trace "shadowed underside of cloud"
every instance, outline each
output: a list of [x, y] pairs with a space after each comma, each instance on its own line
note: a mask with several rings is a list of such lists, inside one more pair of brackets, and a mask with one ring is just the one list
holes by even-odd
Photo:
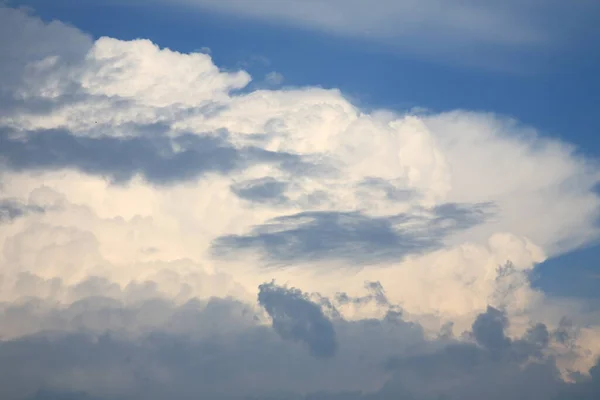
[[242, 250], [253, 249], [261, 251], [267, 260], [277, 263], [282, 263], [328, 259], [335, 259], [358, 265], [401, 259], [407, 255], [420, 254], [440, 248], [445, 237], [455, 232], [467, 229], [483, 222], [492, 215], [494, 205], [488, 204], [462, 205], [456, 204], [445, 204], [433, 208], [430, 216], [420, 216], [416, 214], [403, 214], [384, 217], [372, 217], [360, 212], [306, 212], [277, 218], [253, 229], [248, 235], [235, 235], [218, 238], [213, 245], [216, 253], [230, 255]]
[[[58, 330], [0, 342], [0, 393], [4, 398], [36, 400], [81, 398], [99, 400], [126, 399], [154, 400], [171, 398], [184, 399], [296, 399], [300, 400], [351, 399], [475, 400], [536, 399], [545, 400], [580, 399], [591, 400], [600, 394], [599, 365], [591, 369], [591, 376], [569, 384], [562, 381], [552, 357], [547, 355], [551, 336], [544, 324], [533, 326], [522, 338], [508, 339], [505, 335], [505, 324], [492, 322], [504, 318], [502, 311], [491, 308], [481, 315], [475, 324], [469, 334], [476, 338], [474, 342], [450, 338], [429, 341], [409, 336], [406, 330], [408, 324], [398, 316], [381, 320], [331, 321], [323, 315], [318, 306], [299, 291], [267, 283], [260, 287], [259, 301], [273, 319], [273, 331], [253, 320], [253, 311], [244, 317], [246, 324], [240, 324], [238, 314], [245, 308], [231, 299], [216, 299], [204, 304], [193, 302], [178, 306], [155, 300], [124, 308], [130, 311], [155, 308], [163, 322], [159, 322], [149, 313], [139, 313], [136, 323], [154, 323], [147, 332], [132, 336], [118, 330], [92, 333], [81, 327], [71, 333]], [[123, 312], [123, 304], [102, 303], [95, 299], [88, 299], [90, 307], [71, 311], [56, 309], [45, 312], [61, 314], [74, 327], [82, 318], [89, 324]], [[284, 340], [301, 340], [318, 351], [326, 351], [327, 361], [306, 355], [304, 350]], [[349, 376], [357, 383], [371, 379], [385, 383], [370, 390], [340, 389], [353, 386]], [[21, 317], [39, 317], [41, 312], [30, 307], [19, 310]], [[196, 326], [196, 335], [190, 336], [180, 329], [187, 324]], [[324, 337], [339, 341], [335, 355], [329, 351], [336, 342], [320, 342]], [[503, 347], [488, 347], [502, 337]]]
[[264, 284], [259, 287], [258, 301], [265, 309], [272, 319], [273, 328], [282, 338], [303, 342], [307, 344], [312, 354], [320, 358], [328, 358], [335, 355], [337, 348], [335, 332], [332, 324], [325, 316], [319, 306], [306, 298], [301, 291], [277, 286], [273, 283]]
[[19, 217], [24, 216], [30, 213], [44, 213], [44, 208], [37, 206], [33, 206], [11, 199], [0, 199], [0, 224], [3, 223], [10, 222]]
[[[555, 399], [557, 394], [566, 387], [562, 381], [553, 359], [546, 354], [549, 343], [549, 333], [545, 325], [539, 324], [531, 327], [522, 338], [511, 340], [506, 335], [507, 322], [504, 313], [492, 307], [488, 307], [487, 311], [477, 317], [469, 333], [475, 340], [476, 344], [450, 343], [441, 350], [432, 354], [403, 358], [391, 357], [385, 366], [394, 372], [394, 377], [381, 392], [391, 394], [401, 390], [406, 390], [407, 398], [424, 399], [477, 399], [481, 398], [496, 399]], [[419, 395], [413, 396], [416, 391]]]
[[[227, 134], [213, 135], [200, 135], [184, 134], [171, 139], [160, 134], [148, 137], [118, 138], [105, 136], [94, 138], [76, 136], [65, 130], [48, 130], [24, 133], [3, 129], [0, 133], [0, 161], [5, 167], [16, 171], [31, 170], [45, 171], [72, 168], [93, 175], [105, 176], [118, 183], [125, 183], [139, 173], [151, 183], [166, 184], [195, 179], [207, 173], [213, 172], [224, 174], [256, 164], [265, 163], [284, 165], [302, 164], [299, 157], [291, 154], [273, 152], [254, 147], [235, 148], [227, 140]], [[138, 130], [147, 131], [162, 128], [161, 127], [136, 127]]]
[[241, 182], [231, 185], [231, 191], [241, 198], [252, 202], [263, 203], [281, 204], [286, 202], [288, 199], [284, 194], [288, 185], [284, 182], [279, 181], [273, 178], [260, 178]]

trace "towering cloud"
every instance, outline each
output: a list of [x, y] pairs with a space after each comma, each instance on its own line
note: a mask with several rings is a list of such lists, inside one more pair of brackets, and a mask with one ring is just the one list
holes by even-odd
[[559, 394], [598, 395], [596, 355], [600, 354], [598, 317], [578, 303], [550, 299], [529, 285], [528, 273], [538, 262], [589, 243], [598, 237], [600, 167], [571, 146], [499, 116], [462, 111], [400, 115], [385, 110], [367, 112], [350, 103], [339, 90], [315, 88], [247, 90], [251, 78], [245, 71], [223, 71], [204, 53], [185, 54], [162, 48], [146, 40], [91, 39], [76, 29], [57, 22], [45, 23], [25, 12], [4, 7], [0, 9], [1, 30], [10, 28], [11, 35], [0, 35], [1, 67], [0, 102], [0, 399], [41, 399], [86, 396], [92, 399], [293, 398], [438, 398], [443, 394], [450, 399], [552, 398]]

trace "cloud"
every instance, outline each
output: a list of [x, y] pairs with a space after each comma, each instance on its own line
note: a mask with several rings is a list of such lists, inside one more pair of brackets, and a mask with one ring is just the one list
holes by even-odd
[[[56, 170], [74, 168], [89, 174], [96, 174], [107, 177], [116, 182], [124, 182], [139, 174], [149, 181], [160, 184], [193, 179], [210, 172], [223, 173], [246, 167], [253, 163], [294, 163], [298, 158], [291, 154], [277, 153], [254, 147], [237, 149], [227, 142], [227, 135], [195, 135], [185, 134], [172, 138], [163, 136], [123, 138], [105, 137], [92, 138], [76, 136], [67, 131], [57, 130], [48, 130], [27, 132], [23, 138], [15, 137], [15, 131], [5, 130], [0, 132], [0, 161], [6, 168], [16, 170]], [[142, 126], [135, 128], [149, 133], [155, 128]]]
[[25, 215], [29, 213], [40, 213], [45, 212], [43, 208], [35, 206], [30, 206], [11, 199], [0, 199], [0, 223], [10, 222], [15, 219]]
[[65, 63], [76, 62], [81, 55], [85, 53], [92, 44], [92, 38], [79, 30], [60, 21], [53, 21], [49, 23], [45, 23], [22, 9], [13, 9], [0, 4], [0, 41], [3, 53], [3, 59], [0, 65], [0, 78], [2, 85], [0, 89], [0, 98], [4, 99], [8, 92], [22, 88], [22, 85], [28, 85], [24, 78], [31, 78], [27, 74], [30, 68], [23, 68], [29, 63], [45, 59], [52, 59], [58, 57]]
[[[600, 167], [571, 146], [499, 116], [463, 111], [435, 114], [399, 114], [382, 110], [367, 112], [356, 107], [337, 90], [311, 88], [250, 90], [246, 71], [221, 71], [206, 53], [185, 54], [161, 48], [146, 40], [91, 39], [77, 30], [58, 23], [48, 24], [25, 12], [2, 7], [0, 20], [18, 19], [24, 23], [12, 26], [25, 54], [2, 36], [1, 46], [19, 55], [1, 61], [13, 75], [0, 76], [4, 106], [0, 117], [0, 398], [17, 399], [86, 396], [93, 399], [236, 398], [437, 398], [443, 394], [450, 399], [511, 398], [552, 399], [554, 395], [597, 394], [598, 315], [581, 300], [555, 299], [531, 287], [527, 276], [536, 264], [597, 240], [598, 228]], [[39, 40], [49, 46], [26, 47]]]
[[286, 182], [281, 182], [269, 177], [257, 179], [232, 184], [231, 189], [239, 197], [249, 201], [258, 202], [267, 202], [282, 203], [288, 200], [284, 193], [287, 187]]
[[478, 205], [470, 206], [450, 204], [444, 204], [434, 208], [431, 216], [425, 218], [404, 214], [381, 217], [370, 217], [361, 213], [323, 212], [307, 212], [281, 217], [253, 229], [250, 234], [243, 236], [227, 236], [216, 239], [215, 247], [218, 253], [235, 254], [236, 250], [258, 249], [265, 253], [267, 258], [284, 264], [300, 260], [312, 261], [331, 258], [343, 260], [350, 264], [373, 264], [379, 261], [399, 260], [408, 255], [428, 252], [442, 246], [443, 238], [454, 230], [466, 229], [485, 220], [488, 205]]
[[[234, 0], [215, 1], [209, 0], [180, 0], [183, 4], [195, 6], [201, 9], [262, 21], [281, 27], [294, 26], [319, 32], [358, 39], [373, 47], [373, 43], [427, 57], [461, 63], [482, 65], [480, 58], [488, 58], [487, 67], [504, 68], [516, 66], [517, 58], [512, 56], [518, 53], [522, 64], [524, 60], [522, 49], [527, 49], [531, 53], [549, 48], [565, 46], [565, 37], [573, 37], [575, 30], [569, 28], [571, 18], [586, 26], [593, 26], [591, 15], [597, 16], [598, 9], [590, 1], [578, 2], [576, 6], [567, 7], [559, 0], [547, 1], [542, 5], [534, 0], [494, 2], [481, 2], [470, 0], [454, 0], [450, 2], [437, 0], [377, 0], [368, 4], [361, 1], [332, 0], [317, 2], [308, 2], [300, 0], [283, 0], [274, 4], [268, 1], [256, 0], [241, 2]], [[553, 22], [559, 17], [565, 23], [558, 26]]]
[[491, 350], [499, 350], [511, 344], [509, 340], [504, 334], [504, 330], [508, 322], [505, 316], [497, 309], [488, 306], [487, 312], [478, 316], [473, 325], [473, 333], [478, 343]]
[[300, 291], [277, 286], [273, 283], [259, 286], [258, 301], [272, 318], [273, 329], [283, 338], [304, 342], [308, 345], [312, 354], [318, 357], [328, 358], [334, 356], [337, 349], [335, 331], [331, 322], [327, 319], [318, 305], [305, 298]]
[[[598, 394], [594, 369], [591, 376], [569, 384], [562, 381], [550, 357], [520, 343], [530, 343], [530, 335], [512, 342], [496, 352], [456, 338], [438, 342], [425, 340], [420, 332], [409, 333], [413, 327], [401, 319], [338, 321], [332, 323], [339, 334], [340, 351], [326, 362], [306, 355], [303, 350], [283, 342], [267, 328], [253, 321], [252, 312], [240, 320], [240, 306], [231, 300], [220, 300], [204, 305], [194, 303], [171, 308], [171, 318], [166, 319], [147, 333], [134, 337], [124, 335], [114, 330], [105, 333], [59, 332], [39, 334], [0, 342], [0, 360], [14, 360], [2, 363], [1, 393], [7, 398], [37, 398], [82, 395], [97, 399], [136, 398], [158, 399], [166, 397], [191, 398], [200, 396], [218, 399], [282, 398], [315, 399], [351, 398], [362, 399], [406, 397], [426, 400], [443, 394], [450, 399], [475, 399], [486, 396], [493, 399], [514, 398], [530, 398], [551, 399], [560, 392]], [[283, 301], [307, 301], [287, 289], [267, 284], [262, 288]], [[91, 299], [96, 304], [98, 317], [123, 308], [105, 305]], [[198, 330], [193, 337], [178, 325], [193, 322]], [[74, 322], [90, 312], [81, 310], [76, 314], [70, 313]], [[386, 382], [379, 389], [378, 381]]]
[[[245, 72], [222, 72], [206, 54], [184, 54], [158, 47], [146, 40], [124, 41], [103, 37], [67, 57], [31, 53], [22, 65], [36, 84], [16, 87], [22, 107], [10, 108], [0, 120], [4, 152], [2, 181], [4, 194], [18, 202], [57, 206], [50, 212], [22, 217], [1, 236], [10, 273], [30, 272], [50, 280], [57, 273], [70, 284], [101, 268], [101, 276], [124, 284], [145, 271], [143, 265], [186, 259], [203, 268], [225, 270], [250, 293], [262, 282], [275, 278], [328, 295], [344, 290], [355, 297], [365, 281], [400, 282], [386, 293], [410, 312], [440, 314], [447, 318], [480, 311], [501, 292], [523, 308], [537, 296], [521, 277], [541, 260], [576, 248], [597, 238], [598, 195], [593, 189], [599, 180], [597, 164], [578, 155], [568, 144], [543, 138], [537, 132], [496, 116], [461, 111], [432, 115], [399, 115], [384, 111], [365, 113], [346, 100], [339, 91], [313, 88], [235, 92], [251, 79]], [[498, 287], [497, 268], [511, 260], [521, 283]], [[265, 254], [268, 261], [283, 261], [306, 271], [298, 275], [263, 270]], [[247, 250], [244, 260], [213, 258], [214, 241], [231, 253], [240, 248]], [[88, 248], [71, 269], [65, 249]], [[365, 269], [357, 276], [340, 272], [342, 266], [359, 262]], [[493, 214], [481, 213], [480, 204], [493, 205]], [[312, 273], [326, 271], [329, 278], [314, 280]]]

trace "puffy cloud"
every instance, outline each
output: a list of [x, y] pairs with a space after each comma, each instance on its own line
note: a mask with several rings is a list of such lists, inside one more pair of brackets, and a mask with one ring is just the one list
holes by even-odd
[[[0, 4], [2, 11], [0, 15], [0, 38], [3, 55], [2, 63], [0, 65], [0, 77], [2, 84], [0, 91], [3, 100], [2, 107], [18, 105], [3, 102], [8, 91], [16, 91], [28, 84], [27, 80], [36, 77], [27, 74], [35, 67], [37, 62], [44, 60], [53, 60], [60, 58], [63, 63], [77, 62], [82, 54], [86, 52], [92, 44], [92, 39], [77, 29], [59, 21], [53, 21], [47, 24], [24, 10], [9, 8]], [[37, 80], [33, 85], [41, 82]]]
[[[328, 399], [333, 398], [384, 399], [402, 396], [417, 399], [430, 399], [444, 395], [450, 399], [475, 399], [485, 396], [493, 399], [534, 397], [548, 400], [560, 392], [598, 394], [594, 368], [591, 376], [569, 384], [562, 381], [551, 357], [545, 354], [549, 342], [537, 339], [536, 331], [543, 331], [546, 326], [538, 325], [522, 338], [507, 342], [502, 348], [488, 349], [468, 340], [448, 339], [441, 341], [426, 341], [418, 328], [396, 316], [375, 320], [349, 321], [337, 320], [332, 322], [338, 335], [340, 351], [334, 358], [322, 360], [309, 356], [302, 347], [294, 347], [281, 340], [268, 328], [256, 322], [250, 312], [245, 319], [242, 305], [231, 300], [218, 300], [205, 305], [189, 304], [170, 308], [154, 303], [142, 304], [137, 312], [156, 322], [151, 310], [164, 318], [163, 323], [134, 338], [115, 333], [75, 332], [51, 335], [39, 334], [0, 343], [2, 393], [7, 398], [40, 398], [81, 393], [97, 399], [132, 398], [160, 399], [165, 397], [230, 399], [269, 398]], [[96, 307], [69, 311], [73, 320], [106, 316], [124, 310], [117, 305], [91, 300]], [[498, 331], [478, 331], [478, 340], [486, 341], [487, 335], [496, 336]], [[491, 316], [489, 310], [479, 318]], [[268, 284], [270, 290], [280, 290]], [[285, 290], [279, 294], [290, 296]]]
[[258, 300], [272, 319], [273, 328], [283, 339], [290, 339], [306, 343], [314, 356], [326, 358], [334, 356], [337, 349], [335, 331], [332, 324], [325, 316], [319, 306], [304, 297], [300, 291], [277, 286], [273, 283], [259, 286]]
[[487, 313], [479, 315], [473, 324], [473, 333], [476, 341], [483, 346], [491, 350], [500, 349], [510, 344], [509, 340], [505, 335], [504, 330], [508, 322], [503, 314], [497, 309], [488, 306]]
[[[24, 24], [12, 26], [27, 53], [21, 53], [3, 35], [0, 45], [17, 55], [1, 62], [9, 73], [0, 77], [4, 107], [0, 115], [0, 396], [7, 399], [88, 397], [102, 399], [292, 397], [303, 398], [437, 398], [548, 398], [557, 393], [597, 393], [595, 358], [599, 353], [597, 316], [580, 305], [550, 298], [530, 287], [527, 275], [538, 262], [596, 240], [600, 198], [594, 189], [600, 180], [600, 168], [567, 145], [497, 116], [466, 112], [400, 115], [387, 111], [363, 112], [337, 91], [312, 88], [242, 91], [251, 78], [244, 72], [221, 71], [205, 53], [184, 54], [160, 48], [145, 40], [90, 39], [75, 29], [56, 22], [47, 24], [24, 12], [0, 7], [0, 21], [17, 18]], [[26, 47], [39, 40], [51, 42], [47, 47]]]

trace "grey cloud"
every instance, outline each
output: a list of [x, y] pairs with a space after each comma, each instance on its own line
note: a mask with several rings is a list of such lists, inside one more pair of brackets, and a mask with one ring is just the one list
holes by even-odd
[[541, 348], [544, 348], [548, 346], [550, 339], [550, 335], [547, 328], [544, 324], [538, 323], [528, 331], [524, 339], [528, 342], [533, 344]]
[[333, 357], [336, 353], [337, 349], [336, 335], [332, 322], [324, 315], [320, 306], [314, 303], [304, 296], [300, 290], [276, 286], [273, 282], [259, 286], [258, 301], [265, 309], [272, 319], [273, 328], [283, 339], [304, 342], [309, 348], [314, 357], [325, 358]]
[[[581, 377], [576, 384], [566, 384], [560, 380], [554, 361], [538, 350], [546, 347], [553, 336], [544, 325], [535, 325], [521, 338], [511, 341], [504, 347], [480, 345], [451, 338], [440, 340], [425, 339], [422, 328], [417, 324], [404, 321], [397, 312], [387, 318], [352, 321], [326, 319], [317, 304], [310, 302], [303, 292], [270, 284], [261, 285], [259, 301], [278, 322], [271, 328], [258, 323], [253, 312], [245, 304], [229, 299], [215, 298], [205, 302], [191, 301], [180, 306], [155, 298], [131, 305], [89, 297], [63, 310], [48, 311], [48, 316], [62, 322], [47, 331], [15, 339], [0, 341], [0, 397], [8, 399], [64, 400], [77, 399], [100, 400], [216, 399], [239, 400], [245, 399], [302, 400], [350, 399], [477, 400], [534, 399], [544, 400], [597, 399], [600, 393], [599, 366], [591, 370], [592, 378]], [[472, 335], [480, 343], [496, 343], [506, 327], [499, 310], [489, 309], [473, 324]], [[280, 333], [320, 350], [331, 348], [331, 333], [335, 332], [336, 356], [326, 359], [313, 357], [301, 346], [292, 346]], [[38, 306], [11, 311], [14, 317], [28, 313], [39, 316], [43, 309]], [[146, 323], [147, 329], [133, 336], [127, 326]], [[376, 283], [366, 283], [376, 294], [384, 289]], [[139, 322], [122, 316], [136, 314]], [[120, 319], [123, 325], [105, 324]], [[76, 326], [69, 321], [85, 322]], [[89, 284], [102, 286], [97, 280]]]
[[486, 312], [479, 315], [474, 322], [472, 326], [472, 335], [478, 344], [482, 346], [496, 355], [502, 354], [507, 355], [518, 361], [523, 361], [528, 357], [543, 357], [543, 350], [550, 344], [550, 333], [544, 324], [539, 323], [529, 328], [526, 332], [523, 337], [516, 340], [512, 340], [506, 336], [505, 330], [508, 326], [508, 320], [504, 312], [488, 305]]
[[312, 261], [322, 259], [339, 259], [354, 265], [397, 259], [412, 254], [418, 254], [438, 248], [443, 244], [444, 238], [454, 232], [474, 226], [484, 221], [490, 215], [491, 205], [487, 204], [464, 205], [449, 204], [433, 208], [431, 218], [405, 214], [382, 217], [371, 217], [359, 212], [305, 212], [276, 218], [254, 228], [249, 234], [224, 236], [216, 239], [213, 244], [213, 249], [216, 255], [234, 254], [238, 251], [252, 249], [261, 251], [267, 259], [277, 263], [288, 263], [296, 261]]
[[595, 400], [600, 398], [600, 359], [597, 364], [589, 370], [590, 377], [580, 378], [577, 382], [566, 385], [561, 391], [560, 394], [553, 400]]
[[[102, 278], [90, 278], [76, 286], [66, 287], [59, 279], [45, 280], [30, 274], [22, 274], [14, 287], [23, 296], [14, 303], [0, 303], [0, 325], [2, 334], [8, 337], [20, 336], [45, 331], [85, 332], [98, 334], [107, 331], [121, 332], [130, 335], [140, 335], [152, 331], [161, 330], [172, 333], [191, 333], [197, 336], [221, 334], [247, 328], [256, 324], [255, 316], [247, 305], [234, 300], [215, 298], [205, 301], [191, 300], [178, 307], [173, 301], [165, 299], [152, 281], [128, 284], [123, 289], [118, 285]], [[35, 297], [33, 293], [44, 295], [49, 299], [60, 298], [61, 295], [71, 299], [71, 303], [58, 309], [52, 307], [53, 301]]]
[[559, 322], [558, 328], [553, 332], [552, 337], [558, 342], [562, 344], [573, 346], [575, 344], [573, 340], [577, 338], [578, 333], [578, 329], [569, 318], [563, 317]]
[[265, 178], [250, 180], [236, 183], [231, 185], [231, 191], [241, 198], [250, 201], [260, 203], [268, 203], [272, 204], [283, 203], [289, 199], [284, 194], [287, 187], [287, 183], [279, 181], [273, 178], [265, 177]]
[[[78, 137], [65, 130], [49, 130], [29, 132], [19, 135], [7, 128], [0, 130], [0, 162], [7, 168], [18, 170], [32, 169], [37, 170], [69, 168], [77, 169], [86, 173], [105, 176], [119, 183], [126, 182], [138, 173], [152, 183], [163, 184], [197, 178], [206, 173], [226, 173], [256, 163], [269, 163], [279, 165], [283, 168], [293, 168], [304, 162], [296, 156], [286, 153], [276, 153], [254, 147], [234, 148], [227, 139], [227, 134], [205, 135], [184, 134], [172, 139], [160, 134], [160, 126], [147, 127], [159, 131], [155, 134], [132, 138], [98, 137]], [[137, 127], [142, 130], [146, 127]]]
[[80, 103], [85, 100], [89, 101], [94, 99], [90, 96], [82, 93], [65, 93], [60, 95], [55, 98], [41, 98], [35, 97], [24, 99], [7, 92], [0, 92], [0, 105], [2, 105], [0, 112], [0, 117], [10, 117], [30, 115], [47, 115], [62, 110], [64, 107]]
[[504, 332], [508, 322], [506, 316], [500, 311], [490, 306], [488, 306], [486, 313], [479, 315], [473, 324], [473, 329], [472, 329], [475, 340], [484, 347], [491, 350], [502, 350], [510, 345], [510, 340], [506, 337]]
[[343, 305], [351, 303], [358, 304], [363, 304], [368, 303], [374, 301], [377, 305], [382, 306], [389, 306], [391, 305], [388, 300], [383, 287], [379, 281], [374, 282], [365, 282], [365, 288], [369, 294], [365, 296], [357, 297], [353, 297], [343, 292], [337, 293], [335, 299], [338, 303]]
[[392, 357], [385, 366], [395, 373], [381, 393], [403, 391], [409, 399], [433, 399], [442, 398], [450, 400], [469, 399], [528, 399], [532, 398], [548, 400], [554, 399], [564, 385], [552, 357], [545, 356], [540, 350], [548, 346], [549, 334], [547, 328], [542, 324], [535, 325], [521, 338], [511, 341], [505, 336], [506, 318], [500, 310], [488, 306], [487, 311], [479, 315], [473, 325], [471, 335], [480, 346], [467, 342], [460, 343], [452, 342], [440, 350], [428, 354], [411, 357]]
[[17, 218], [24, 216], [31, 213], [42, 213], [45, 211], [43, 207], [28, 205], [13, 199], [0, 199], [0, 224], [3, 223], [10, 222]]
[[[366, 190], [368, 194], [382, 192], [387, 200], [406, 202], [418, 195], [415, 191], [403, 188], [400, 188], [384, 179], [373, 177], [365, 179], [358, 184], [358, 189], [362, 189]], [[407, 186], [404, 182], [402, 186]]]
[[[247, 306], [231, 299], [214, 298], [206, 302], [194, 301], [178, 306], [159, 298], [132, 305], [101, 297], [88, 297], [65, 308], [57, 308], [53, 305], [40, 306], [43, 302], [30, 300], [30, 306], [0, 310], [3, 326], [28, 319], [36, 326], [46, 328], [41, 332], [11, 340], [0, 341], [0, 398], [21, 399], [30, 396], [75, 396], [82, 392], [99, 399], [195, 399], [200, 398], [241, 399], [253, 394], [264, 397], [269, 394], [286, 392], [299, 393], [316, 388], [332, 390], [348, 385], [348, 376], [357, 375], [350, 387], [381, 374], [367, 365], [351, 364], [361, 354], [376, 354], [379, 359], [388, 351], [381, 344], [384, 338], [398, 343], [399, 330], [393, 335], [384, 329], [386, 325], [398, 323], [384, 321], [380, 323], [340, 322], [340, 328], [344, 330], [345, 353], [334, 369], [320, 358], [315, 358], [302, 346], [294, 346], [282, 339], [275, 330], [258, 322], [257, 317]], [[266, 300], [277, 303], [274, 307], [290, 316], [296, 326], [320, 318], [310, 303], [288, 293], [281, 293], [286, 299], [272, 298]], [[329, 335], [328, 328], [306, 329], [317, 351], [328, 352], [317, 344], [320, 335]], [[371, 342], [374, 337], [378, 343], [375, 347]]]
[[92, 47], [92, 38], [75, 28], [58, 21], [46, 23], [22, 9], [15, 9], [4, 6], [0, 1], [0, 49], [2, 49], [2, 61], [0, 65], [0, 98], [5, 94], [24, 84], [33, 84], [38, 81], [30, 82], [25, 66], [29, 63], [57, 56], [65, 63], [72, 63], [83, 59], [86, 53]]

